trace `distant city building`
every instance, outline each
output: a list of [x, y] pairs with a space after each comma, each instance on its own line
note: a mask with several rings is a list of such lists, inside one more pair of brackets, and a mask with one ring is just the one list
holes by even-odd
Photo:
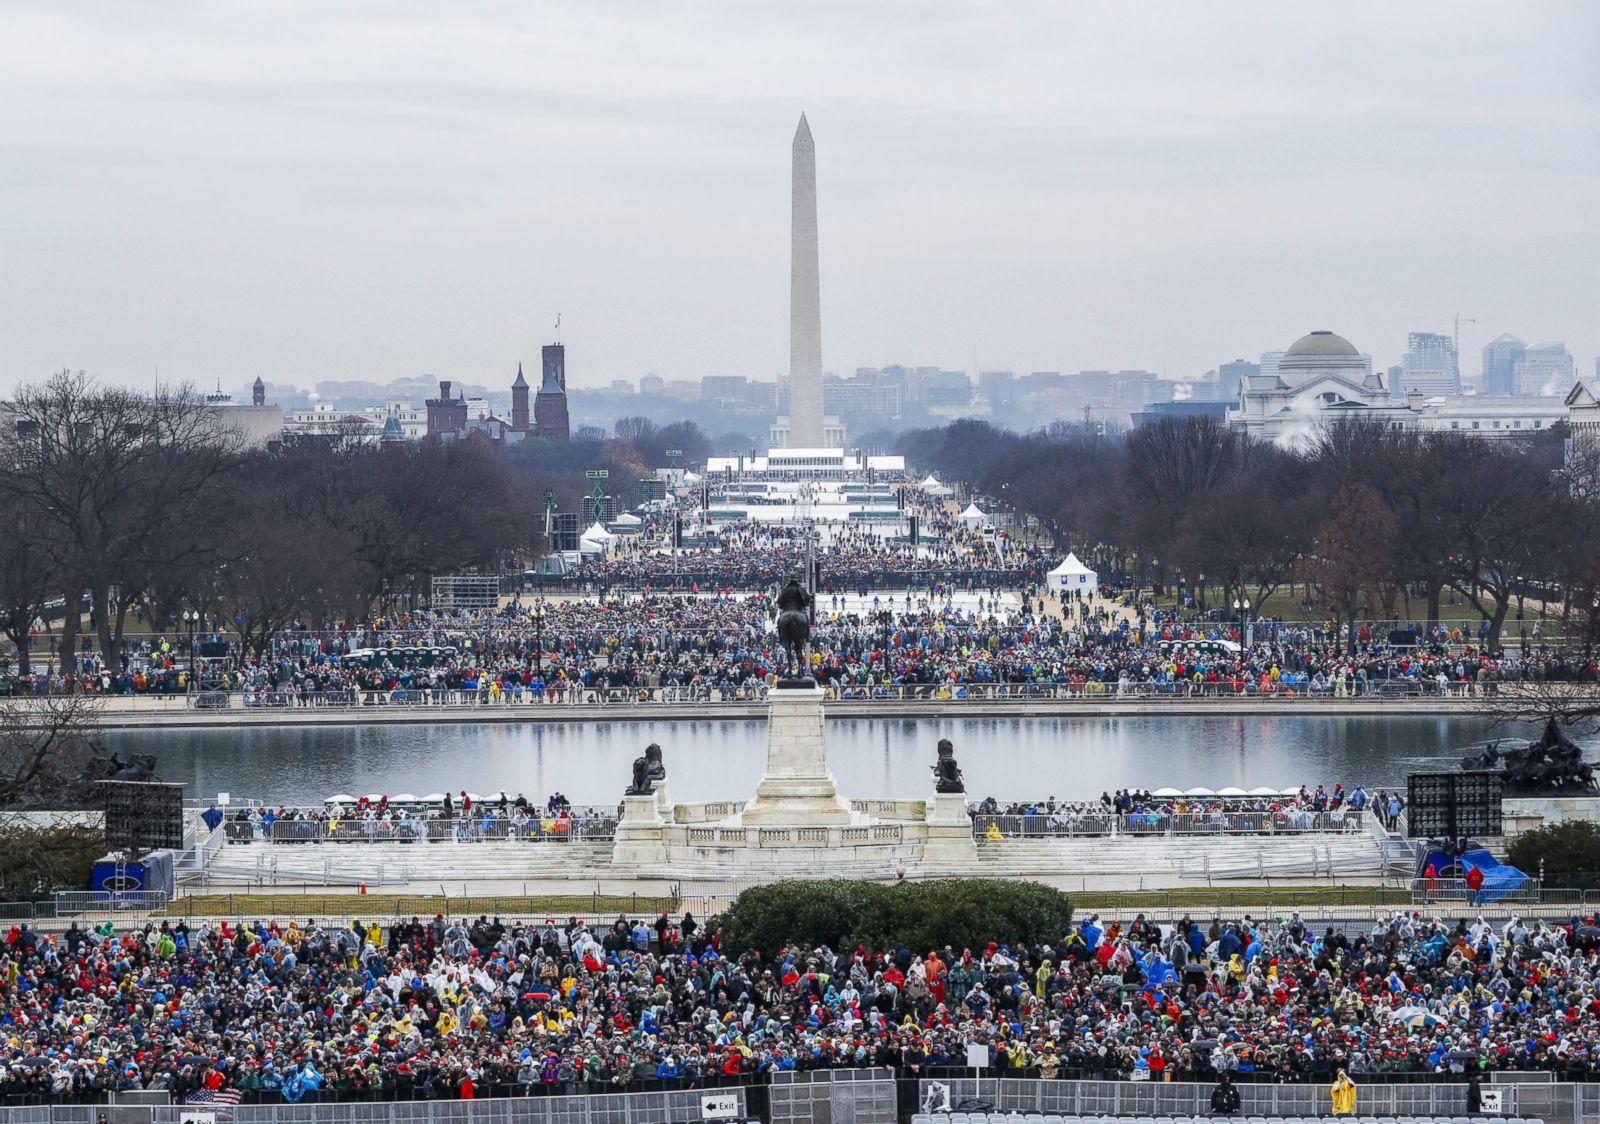
[[972, 385], [966, 373], [961, 371], [933, 371], [925, 375], [919, 373], [916, 379], [920, 401], [929, 408], [944, 406], [963, 406], [970, 402], [972, 397]]
[[453, 384], [452, 380], [440, 380], [438, 398], [426, 400], [427, 418], [427, 437], [443, 440], [453, 439], [462, 434], [466, 427], [468, 412], [466, 400], [458, 394], [453, 398], [451, 392]]
[[1132, 413], [1132, 421], [1135, 426], [1141, 426], [1165, 419], [1178, 419], [1199, 417], [1212, 419], [1220, 423], [1226, 421], [1231, 405], [1228, 401], [1217, 399], [1191, 399], [1152, 403], [1143, 410]]
[[1521, 361], [1526, 352], [1526, 345], [1520, 338], [1506, 332], [1485, 345], [1482, 352], [1481, 392], [1490, 395], [1509, 395], [1515, 392], [1515, 376], [1517, 363]]
[[1261, 373], [1244, 380], [1237, 409], [1229, 414], [1230, 423], [1258, 438], [1286, 445], [1308, 440], [1317, 425], [1339, 414], [1359, 412], [1387, 404], [1389, 395], [1381, 377], [1370, 372], [1370, 360], [1343, 338], [1329, 331], [1315, 331], [1301, 338], [1286, 351], [1264, 354]]
[[260, 447], [279, 440], [282, 436], [285, 428], [285, 415], [281, 407], [260, 402], [249, 405], [235, 404], [230, 401], [210, 403], [222, 424], [235, 430], [246, 445]]
[[542, 382], [534, 401], [530, 422], [529, 387], [520, 362], [511, 389], [511, 419], [495, 415], [484, 397], [465, 398], [458, 390], [452, 395], [453, 381], [440, 380], [438, 397], [426, 400], [426, 416], [417, 424], [418, 414], [410, 403], [391, 403], [387, 411], [372, 411], [377, 415], [370, 419], [375, 432], [383, 432], [387, 441], [391, 419], [408, 440], [419, 436], [441, 441], [469, 439], [487, 440], [497, 445], [516, 444], [534, 438], [565, 443], [569, 440], [569, 423], [564, 364], [564, 348], [559, 343], [542, 348]]
[[880, 383], [853, 379], [848, 381], [832, 380], [824, 383], [823, 392], [824, 409], [827, 415], [858, 417], [893, 418], [901, 414], [903, 405], [901, 388], [889, 382]]
[[1259, 363], [1254, 363], [1240, 359], [1218, 365], [1215, 398], [1230, 403], [1237, 399], [1242, 382], [1248, 377], [1260, 374], [1262, 369]]
[[1402, 365], [1401, 384], [1390, 389], [1401, 398], [1414, 391], [1427, 395], [1458, 395], [1461, 391], [1458, 359], [1454, 342], [1451, 336], [1430, 332], [1413, 332], [1408, 334], [1407, 350]]
[[717, 401], [742, 401], [746, 393], [748, 382], [746, 376], [719, 375], [721, 376], [703, 376], [700, 383], [700, 395], [702, 399]]
[[564, 443], [570, 441], [570, 424], [567, 397], [564, 344], [556, 343], [542, 347], [542, 382], [535, 399], [535, 436], [542, 440]]
[[611, 392], [619, 394], [630, 394], [634, 393], [634, 386], [631, 380], [625, 379], [613, 379], [610, 383], [610, 388]]
[[1564, 395], [1575, 383], [1575, 366], [1573, 358], [1562, 341], [1552, 341], [1527, 347], [1522, 358], [1516, 361], [1513, 374], [1514, 394], [1536, 396]]
[[[1591, 449], [1600, 448], [1600, 398], [1592, 388], [1577, 382], [1564, 397], [1563, 404], [1567, 409], [1567, 419], [1573, 445], [1584, 444]], [[1600, 380], [1600, 360], [1597, 360], [1597, 380]]]
[[1261, 353], [1258, 372], [1261, 376], [1276, 378], [1278, 374], [1278, 364], [1284, 354], [1281, 350]]
[[644, 395], [663, 395], [665, 379], [651, 373], [641, 377], [639, 381], [639, 394]]
[[512, 386], [512, 408], [511, 427], [515, 432], [526, 435], [529, 431], [531, 418], [529, 397], [531, 389], [525, 378], [521, 363], [519, 362], [515, 381]]
[[978, 392], [986, 398], [994, 408], [1001, 409], [1009, 406], [1012, 401], [1017, 384], [1016, 372], [1008, 370], [979, 371], [978, 380]]
[[1479, 395], [1428, 395], [1414, 390], [1399, 402], [1391, 400], [1382, 377], [1371, 372], [1370, 360], [1346, 340], [1328, 331], [1316, 331], [1301, 339], [1279, 357], [1274, 375], [1263, 373], [1245, 380], [1238, 407], [1228, 414], [1228, 424], [1257, 438], [1292, 446], [1312, 440], [1320, 426], [1342, 419], [1373, 421], [1400, 429], [1505, 438], [1532, 436], [1566, 419], [1567, 409], [1561, 399]]

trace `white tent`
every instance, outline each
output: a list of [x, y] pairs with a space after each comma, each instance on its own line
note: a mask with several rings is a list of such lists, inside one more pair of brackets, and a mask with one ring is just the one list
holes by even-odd
[[990, 522], [990, 517], [980, 510], [975, 503], [971, 503], [961, 514], [959, 518], [964, 523], [976, 526]]
[[580, 555], [605, 555], [607, 548], [606, 544], [587, 538], [581, 538], [578, 545]]
[[1098, 586], [1097, 573], [1085, 566], [1074, 553], [1069, 553], [1068, 557], [1048, 574], [1048, 585], [1051, 590], [1058, 592], [1068, 592], [1077, 591], [1086, 596], [1096, 594]]
[[607, 530], [601, 522], [597, 521], [581, 536], [581, 541], [591, 541], [603, 546], [610, 543], [615, 536]]
[[920, 490], [932, 496], [947, 497], [954, 494], [952, 489], [938, 481], [934, 475], [930, 473], [918, 486]]
[[642, 521], [639, 517], [628, 512], [622, 512], [614, 521], [615, 525], [636, 526], [642, 525]]

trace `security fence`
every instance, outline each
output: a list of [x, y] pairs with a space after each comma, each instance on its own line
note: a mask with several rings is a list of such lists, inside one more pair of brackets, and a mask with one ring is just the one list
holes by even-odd
[[[947, 1098], [963, 1111], [1061, 1116], [1135, 1116], [1165, 1118], [1209, 1115], [1211, 1083], [1060, 1080], [958, 1076], [921, 1079], [880, 1069], [777, 1073], [730, 1084], [712, 1081], [699, 1088], [544, 1096], [537, 1085], [526, 1095], [490, 1096], [472, 1100], [395, 1100], [286, 1104], [243, 1104], [230, 1111], [234, 1124], [592, 1124], [688, 1124], [701, 1121], [766, 1119], [771, 1124], [892, 1124]], [[1600, 1084], [1550, 1081], [1550, 1074], [1487, 1074], [1483, 1090], [1499, 1092], [1502, 1115], [1541, 1119], [1548, 1124], [1587, 1124], [1600, 1118]], [[1459, 1075], [1443, 1080], [1421, 1073], [1410, 1083], [1356, 1076], [1358, 1117], [1460, 1118], [1465, 1115], [1467, 1084]], [[220, 1121], [229, 1110], [210, 1105], [24, 1105], [6, 1097], [0, 1124], [92, 1124], [106, 1111], [114, 1124], [187, 1124], [210, 1117]], [[1301, 1084], [1237, 1082], [1242, 1109], [1236, 1118], [1322, 1118], [1332, 1109], [1326, 1081]]]
[[774, 1073], [768, 1090], [769, 1124], [895, 1124], [899, 1111], [897, 1082], [887, 1071], [858, 1069]]
[[277, 1104], [242, 1104], [231, 1109], [216, 1105], [119, 1105], [109, 1110], [105, 1105], [38, 1105], [0, 1108], [0, 1124], [96, 1124], [99, 1113], [109, 1113], [113, 1124], [206, 1124], [231, 1117], [234, 1124], [688, 1124], [708, 1120], [749, 1120], [765, 1103], [765, 1087], [731, 1086], [559, 1096], [538, 1095], [486, 1097], [472, 1100], [436, 1100]]
[[[1137, 1115], [1157, 1117], [1209, 1114], [1212, 1084], [1148, 1081], [1097, 1081], [953, 1077], [936, 1079], [948, 1089], [951, 1106], [970, 1100], [990, 1105], [992, 1111], [1062, 1115]], [[1456, 1117], [1465, 1115], [1467, 1086], [1463, 1077], [1408, 1083], [1379, 1083], [1382, 1078], [1357, 1076], [1357, 1111], [1360, 1116]], [[1586, 1124], [1600, 1118], [1600, 1084], [1495, 1082], [1484, 1087], [1500, 1090], [1505, 1114], [1542, 1118], [1548, 1124]], [[1241, 1099], [1241, 1117], [1257, 1116], [1286, 1118], [1327, 1116], [1332, 1111], [1327, 1081], [1306, 1084], [1236, 1083]], [[932, 1078], [919, 1082], [918, 1106], [926, 1105]]]

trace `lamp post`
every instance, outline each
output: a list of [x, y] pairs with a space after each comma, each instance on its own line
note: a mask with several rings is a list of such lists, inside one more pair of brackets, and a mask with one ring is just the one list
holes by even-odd
[[1234, 612], [1239, 615], [1240, 627], [1239, 633], [1241, 644], [1246, 648], [1250, 646], [1251, 640], [1249, 633], [1249, 614], [1251, 606], [1248, 598], [1241, 599], [1235, 598], [1233, 602]]
[[199, 611], [190, 609], [184, 609], [181, 615], [188, 635], [188, 679], [190, 691], [196, 691], [195, 670], [195, 633], [200, 617]]
[[542, 680], [542, 623], [544, 612], [544, 595], [541, 587], [535, 610], [536, 638], [535, 664], [536, 676]]

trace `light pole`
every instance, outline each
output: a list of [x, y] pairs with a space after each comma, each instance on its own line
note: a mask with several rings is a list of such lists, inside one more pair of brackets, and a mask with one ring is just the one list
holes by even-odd
[[1234, 612], [1239, 615], [1240, 625], [1239, 635], [1242, 646], [1248, 648], [1251, 643], [1249, 632], [1249, 623], [1248, 619], [1251, 606], [1248, 598], [1241, 599], [1235, 598], [1233, 602]]
[[188, 635], [188, 673], [189, 691], [197, 690], [195, 675], [195, 632], [201, 616], [197, 610], [186, 609], [181, 613]]
[[542, 623], [544, 612], [544, 594], [541, 586], [535, 612], [536, 634], [536, 649], [535, 656], [536, 676], [542, 680]]

